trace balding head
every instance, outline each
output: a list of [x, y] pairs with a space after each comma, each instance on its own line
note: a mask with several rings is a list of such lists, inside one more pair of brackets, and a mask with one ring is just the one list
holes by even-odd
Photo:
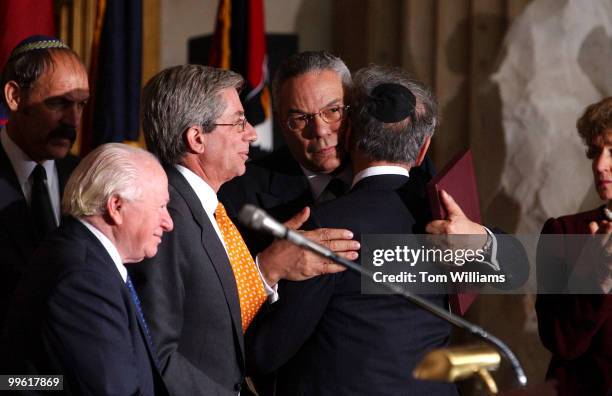
[[2, 73], [2, 99], [9, 111], [9, 120], [7, 126], [8, 135], [31, 159], [39, 163], [48, 159], [58, 159], [66, 156], [76, 138], [76, 132], [81, 121], [83, 109], [89, 97], [89, 87], [86, 69], [76, 54], [68, 48], [54, 48], [50, 49], [38, 49], [21, 52], [10, 58]]

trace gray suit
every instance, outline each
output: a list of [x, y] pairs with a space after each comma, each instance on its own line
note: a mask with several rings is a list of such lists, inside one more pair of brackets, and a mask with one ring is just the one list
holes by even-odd
[[235, 279], [224, 248], [197, 196], [184, 177], [173, 167], [167, 167], [170, 197], [169, 210], [174, 222], [174, 230], [163, 238], [156, 256], [139, 266], [138, 271], [131, 274], [141, 299], [161, 363], [163, 376], [172, 395], [202, 395], [235, 394], [239, 391], [244, 378], [244, 345], [239, 301]]

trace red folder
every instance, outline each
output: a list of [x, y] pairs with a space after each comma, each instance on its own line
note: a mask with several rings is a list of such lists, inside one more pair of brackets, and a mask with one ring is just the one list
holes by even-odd
[[[438, 173], [437, 173], [427, 185], [427, 192], [432, 213], [433, 220], [445, 219], [447, 215], [439, 195], [441, 190], [444, 190], [451, 195], [469, 219], [478, 223], [482, 223], [481, 219], [479, 198], [471, 151], [468, 149], [462, 151], [455, 155], [447, 165]], [[449, 302], [452, 312], [463, 316], [477, 297], [478, 293], [459, 293], [450, 296]]]
[[480, 207], [479, 198], [471, 151], [468, 149], [460, 152], [453, 157], [441, 171], [434, 176], [427, 186], [427, 191], [432, 212], [433, 219], [445, 219], [447, 215], [439, 196], [440, 190], [444, 190], [450, 194], [458, 204], [469, 219], [477, 223], [481, 223]]

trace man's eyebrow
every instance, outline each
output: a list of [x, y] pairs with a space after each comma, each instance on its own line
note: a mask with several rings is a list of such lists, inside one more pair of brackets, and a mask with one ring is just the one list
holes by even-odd
[[[344, 100], [341, 98], [337, 98], [332, 100], [322, 107], [320, 108], [323, 109], [340, 103]], [[288, 111], [289, 114], [312, 114], [305, 111], [298, 109], [294, 108], [290, 108]]]
[[52, 101], [57, 101], [59, 100], [71, 102], [80, 102], [89, 100], [90, 96], [89, 94], [85, 95], [76, 95], [71, 92], [68, 92], [68, 93], [51, 96], [47, 97], [42, 101], [46, 103]]
[[239, 117], [244, 117], [245, 113], [245, 111], [243, 110], [239, 110], [228, 116], [231, 118], [238, 116]]

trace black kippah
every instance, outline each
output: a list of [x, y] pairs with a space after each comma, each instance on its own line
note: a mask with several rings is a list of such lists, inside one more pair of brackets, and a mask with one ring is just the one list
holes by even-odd
[[391, 83], [385, 83], [377, 86], [373, 89], [366, 103], [368, 111], [373, 117], [385, 123], [392, 123], [401, 121], [414, 114], [416, 103], [416, 99], [413, 93], [407, 88], [399, 84]]

